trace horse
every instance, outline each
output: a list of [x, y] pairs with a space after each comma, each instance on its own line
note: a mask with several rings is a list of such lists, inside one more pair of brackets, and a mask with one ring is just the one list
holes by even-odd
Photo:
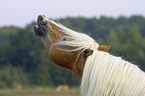
[[110, 54], [107, 52], [110, 48], [110, 46], [106, 45], [99, 45], [94, 39], [87, 35], [86, 34], [74, 31], [60, 24], [48, 19], [43, 15], [39, 15], [37, 20], [37, 24], [33, 28], [35, 35], [40, 38], [47, 49], [49, 53], [49, 55], [53, 62], [57, 65], [68, 69], [80, 80], [81, 84], [81, 95], [84, 96], [145, 96], [145, 72], [143, 71], [137, 66], [129, 62], [124, 60], [120, 57], [114, 56]]

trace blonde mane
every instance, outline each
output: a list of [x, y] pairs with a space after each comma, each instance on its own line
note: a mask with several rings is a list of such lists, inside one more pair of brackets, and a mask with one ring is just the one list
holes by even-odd
[[[106, 52], [98, 51], [97, 49], [99, 45], [96, 41], [87, 35], [85, 34], [76, 32], [65, 27], [59, 24], [56, 25], [62, 29], [59, 31], [63, 32], [68, 35], [67, 38], [71, 38], [74, 40], [70, 41], [65, 41], [59, 40], [59, 42], [57, 42], [53, 45], [62, 45], [75, 47], [77, 49], [69, 50], [65, 50], [68, 51], [75, 51], [83, 49], [88, 49], [86, 48], [93, 50], [93, 54], [87, 58], [86, 62], [85, 63], [82, 79], [81, 88], [81, 95], [84, 96], [145, 96], [145, 73], [135, 65], [130, 63], [130, 62], [123, 60], [122, 58], [111, 55], [110, 54]], [[49, 21], [52, 22], [54, 21]]]
[[96, 51], [92, 56], [89, 56], [86, 62], [83, 75], [81, 86], [81, 90], [82, 96], [145, 96], [145, 73], [139, 69], [136, 65], [134, 65], [129, 62], [122, 60], [122, 58], [113, 56], [109, 54], [106, 52], [100, 52]]

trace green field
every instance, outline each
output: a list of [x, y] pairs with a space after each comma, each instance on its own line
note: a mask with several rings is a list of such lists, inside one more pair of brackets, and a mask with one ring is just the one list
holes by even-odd
[[58, 92], [57, 93], [56, 88], [49, 88], [37, 87], [39, 88], [28, 89], [30, 88], [26, 89], [17, 90], [15, 89], [0, 89], [0, 96], [80, 96], [80, 92], [79, 88], [70, 88], [69, 91], [62, 92]]

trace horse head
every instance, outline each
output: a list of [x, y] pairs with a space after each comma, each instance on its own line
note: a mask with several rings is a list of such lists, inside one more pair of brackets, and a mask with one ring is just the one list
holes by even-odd
[[[43, 15], [39, 15], [38, 17], [37, 24], [39, 24], [33, 27], [35, 35], [41, 38], [42, 41], [49, 52], [49, 55], [53, 62], [58, 65], [62, 67], [64, 67], [68, 69], [80, 80], [81, 80], [84, 66], [87, 58], [89, 56], [93, 53], [93, 49], [91, 49], [91, 45], [89, 46], [83, 45], [83, 38], [84, 40], [88, 38], [89, 38], [91, 43], [95, 42], [92, 38], [91, 40], [90, 37], [82, 33], [78, 33], [74, 31], [67, 28], [60, 24], [58, 24], [48, 19]], [[101, 46], [97, 45], [93, 45], [98, 47], [95, 48], [101, 51], [105, 51], [109, 50], [110, 46], [103, 45]], [[82, 38], [77, 38], [77, 37], [81, 37]], [[75, 37], [74, 35], [75, 33]], [[97, 43], [93, 43], [95, 44]], [[84, 46], [86, 47], [83, 47]]]

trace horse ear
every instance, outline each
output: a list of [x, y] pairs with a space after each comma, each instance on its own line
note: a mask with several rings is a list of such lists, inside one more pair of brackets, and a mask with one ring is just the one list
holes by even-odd
[[84, 56], [87, 56], [85, 57], [92, 55], [93, 54], [93, 50], [87, 49], [84, 51]]
[[109, 45], [99, 45], [98, 50], [100, 51], [104, 51], [105, 52], [109, 50], [111, 46]]

